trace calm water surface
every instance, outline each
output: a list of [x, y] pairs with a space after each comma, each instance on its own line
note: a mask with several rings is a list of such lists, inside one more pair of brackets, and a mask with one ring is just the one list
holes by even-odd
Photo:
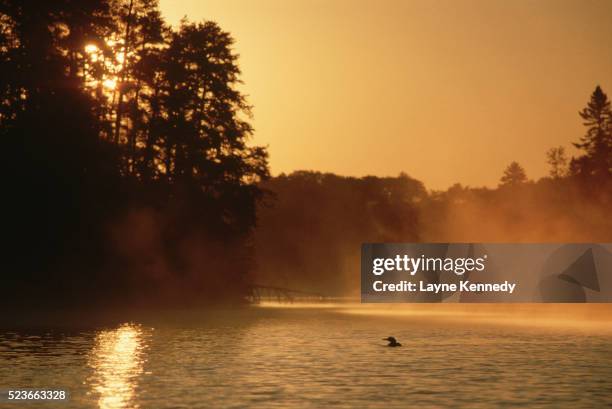
[[[234, 311], [196, 312], [166, 312], [132, 317], [124, 322], [100, 325], [91, 324], [15, 327], [0, 330], [0, 388], [35, 387], [67, 389], [71, 394], [69, 402], [50, 405], [21, 403], [1, 404], [5, 407], [120, 408], [241, 408], [246, 407], [319, 408], [326, 407], [353, 408], [460, 407], [512, 407], [519, 406], [561, 408], [612, 407], [612, 356], [612, 308], [593, 321], [587, 316], [563, 320], [542, 319], [536, 312], [458, 313], [453, 310], [423, 310], [338, 305], [323, 307], [257, 307]], [[381, 338], [395, 335], [405, 345], [400, 348], [387, 348]]]

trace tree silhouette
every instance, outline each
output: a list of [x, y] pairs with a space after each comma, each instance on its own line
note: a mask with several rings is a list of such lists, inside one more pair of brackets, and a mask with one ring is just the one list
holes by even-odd
[[585, 153], [581, 156], [574, 158], [571, 162], [571, 170], [573, 174], [597, 180], [608, 180], [612, 175], [612, 112], [610, 106], [610, 101], [599, 85], [597, 86], [592, 94], [587, 106], [579, 113], [587, 130], [586, 134], [582, 136], [579, 142], [573, 144]]
[[[498, 207], [513, 223], [532, 206], [516, 211], [514, 195], [540, 203], [559, 202], [558, 214], [568, 213], [570, 222], [578, 212], [609, 215], [610, 203], [608, 185], [596, 185], [603, 193], [587, 200], [579, 192], [584, 179], [577, 177], [540, 181], [532, 189], [508, 190], [527, 181], [524, 169], [515, 161], [506, 168], [498, 190], [455, 187], [446, 192], [428, 193], [421, 183], [404, 175], [394, 178], [348, 178], [313, 172], [298, 172], [268, 181], [267, 149], [248, 145], [253, 132], [250, 105], [239, 89], [241, 74], [232, 36], [213, 22], [193, 23], [183, 20], [177, 28], [168, 26], [161, 17], [157, 0], [61, 0], [44, 2], [0, 0], [0, 140], [4, 149], [0, 179], [3, 189], [3, 230], [8, 241], [4, 248], [2, 283], [6, 296], [1, 301], [28, 304], [109, 302], [134, 298], [175, 301], [239, 299], [245, 295], [253, 241], [266, 244], [259, 252], [269, 258], [260, 264], [285, 276], [293, 264], [311, 265], [313, 278], [333, 277], [361, 241], [415, 241], [427, 236], [418, 231], [442, 219], [439, 229], [446, 229], [447, 222], [473, 218], [456, 216], [455, 211], [476, 205], [496, 218]], [[610, 179], [612, 118], [608, 98], [598, 86], [581, 114], [588, 131], [576, 145], [583, 153], [571, 162], [571, 173], [594, 180]], [[263, 217], [268, 225], [252, 236], [263, 186], [278, 193], [277, 209], [264, 208]], [[565, 151], [557, 147], [548, 154], [552, 177], [559, 178], [564, 175]], [[595, 216], [584, 233], [595, 231], [604, 239], [611, 229]], [[294, 241], [294, 236], [314, 243], [304, 246]], [[317, 261], [334, 260], [322, 267]]]
[[520, 164], [514, 161], [505, 169], [500, 181], [500, 186], [516, 186], [527, 182], [527, 177], [525, 172], [523, 168]]
[[[212, 22], [195, 24], [185, 21], [175, 30], [164, 23], [155, 0], [102, 0], [35, 2], [0, 0], [0, 137], [7, 154], [0, 172], [6, 200], [3, 226], [11, 241], [7, 248], [5, 283], [15, 294], [28, 293], [21, 301], [42, 300], [47, 292], [71, 298], [135, 293], [134, 285], [154, 292], [160, 288], [187, 288], [219, 298], [230, 292], [239, 297], [249, 248], [248, 236], [255, 223], [257, 202], [263, 194], [257, 183], [268, 176], [266, 148], [248, 146], [250, 107], [237, 88], [240, 73], [231, 35]], [[160, 239], [149, 255], [130, 251], [123, 234], [118, 237], [111, 226], [129, 224], [120, 231], [130, 231], [130, 214], [152, 208], [155, 232], [146, 233]], [[146, 272], [154, 255], [169, 270], [164, 283], [152, 281]], [[216, 270], [202, 269], [195, 255], [215, 249]], [[213, 280], [214, 284], [205, 285], [207, 276], [220, 273], [227, 276]], [[59, 288], [67, 282], [77, 291], [68, 292]], [[134, 274], [141, 274], [144, 280], [133, 280]], [[227, 282], [237, 283], [230, 291]]]
[[549, 175], [554, 179], [558, 179], [566, 176], [568, 171], [567, 166], [567, 162], [568, 162], [564, 147], [560, 146], [553, 148], [549, 149], [546, 154], [547, 158], [547, 162], [550, 166]]

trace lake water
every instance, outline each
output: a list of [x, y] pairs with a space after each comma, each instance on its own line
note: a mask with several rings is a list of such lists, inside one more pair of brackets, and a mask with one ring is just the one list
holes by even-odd
[[[506, 407], [594, 408], [612, 406], [612, 306], [364, 306], [348, 304], [263, 306], [227, 311], [170, 311], [132, 315], [122, 323], [118, 316], [98, 320], [90, 318], [87, 324], [74, 324], [75, 318], [15, 326], [4, 324], [0, 334], [0, 388], [61, 388], [69, 391], [69, 401], [55, 404], [3, 403], [3, 407], [122, 408], [274, 408], [307, 408]], [[381, 338], [393, 335], [404, 345], [400, 348], [387, 348]]]

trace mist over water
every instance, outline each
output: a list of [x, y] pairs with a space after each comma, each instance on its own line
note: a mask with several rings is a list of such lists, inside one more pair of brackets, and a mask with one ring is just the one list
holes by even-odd
[[[514, 306], [468, 305], [435, 305], [403, 306], [343, 304], [284, 305], [265, 303], [260, 307], [219, 311], [174, 311], [134, 314], [129, 322], [81, 327], [68, 325], [47, 329], [38, 325], [0, 331], [0, 379], [9, 387], [54, 387], [68, 389], [72, 398], [61, 406], [70, 408], [177, 407], [235, 407], [256, 406], [292, 408], [346, 407], [405, 408], [408, 401], [411, 406], [462, 407], [484, 407], [526, 404], [532, 407], [579, 408], [601, 407], [608, 403], [612, 390], [612, 324], [612, 309], [606, 305], [518, 305]], [[381, 338], [394, 335], [404, 345], [400, 348], [387, 348]], [[19, 407], [39, 407], [35, 404], [21, 403]]]
[[480, 243], [541, 243], [612, 242], [612, 185], [604, 183], [588, 189], [575, 179], [543, 179], [514, 186], [501, 186], [495, 189], [466, 187], [458, 184], [442, 192], [428, 192], [422, 183], [404, 174], [394, 177], [381, 178], [373, 177], [353, 178], [315, 172], [300, 171], [274, 178], [262, 185], [276, 195], [270, 205], [262, 206], [259, 212], [259, 224], [254, 233], [255, 253], [255, 267], [250, 276], [254, 282], [316, 292], [334, 296], [358, 296], [360, 292], [360, 252], [362, 243]]

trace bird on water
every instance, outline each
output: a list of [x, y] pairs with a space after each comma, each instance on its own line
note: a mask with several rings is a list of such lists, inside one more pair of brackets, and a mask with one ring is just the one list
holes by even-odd
[[393, 347], [398, 347], [403, 345], [397, 341], [394, 337], [390, 336], [391, 337], [384, 338], [382, 339], [387, 341], [390, 343], [386, 346]]

